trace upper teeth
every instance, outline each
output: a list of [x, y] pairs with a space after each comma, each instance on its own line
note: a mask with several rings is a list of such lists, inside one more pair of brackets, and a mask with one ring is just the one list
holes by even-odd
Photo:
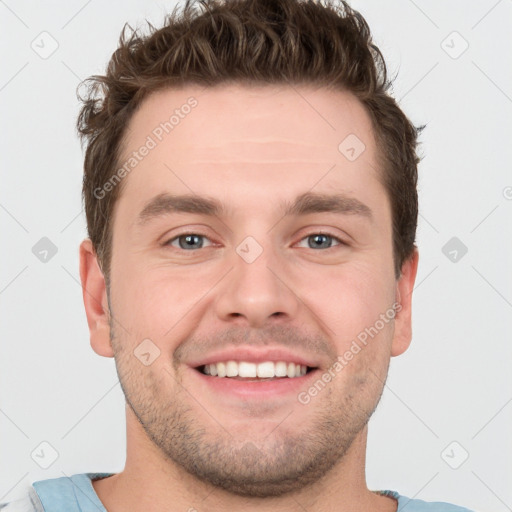
[[283, 377], [287, 377], [291, 378], [305, 375], [307, 371], [307, 366], [293, 363], [288, 363], [283, 361], [277, 362], [269, 361], [258, 363], [254, 363], [242, 361], [231, 361], [208, 364], [204, 365], [204, 373], [208, 375], [223, 377], [241, 377], [245, 378], [256, 377], [262, 378]]

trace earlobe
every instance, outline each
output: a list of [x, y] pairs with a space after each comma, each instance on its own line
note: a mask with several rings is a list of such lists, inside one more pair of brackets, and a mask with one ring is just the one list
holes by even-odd
[[80, 274], [82, 286], [83, 298], [90, 334], [90, 340], [91, 346], [96, 353], [105, 357], [113, 357], [114, 355], [110, 341], [110, 314], [108, 304], [105, 279], [98, 262], [97, 256], [90, 239], [85, 239], [80, 246]]
[[413, 253], [410, 258], [406, 260], [402, 266], [402, 273], [396, 284], [396, 293], [397, 301], [400, 305], [395, 316], [395, 328], [391, 350], [391, 356], [397, 356], [406, 351], [410, 344], [412, 339], [412, 294], [418, 267], [419, 255], [417, 248], [415, 248]]

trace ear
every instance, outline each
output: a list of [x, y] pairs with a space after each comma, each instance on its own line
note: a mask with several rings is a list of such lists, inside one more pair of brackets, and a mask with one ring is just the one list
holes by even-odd
[[91, 346], [96, 353], [105, 357], [113, 357], [114, 355], [110, 342], [110, 328], [109, 321], [110, 315], [108, 304], [105, 279], [98, 262], [97, 257], [90, 239], [85, 239], [80, 246], [80, 274], [82, 286], [84, 304], [90, 333], [90, 340]]
[[412, 339], [412, 324], [411, 320], [412, 312], [412, 294], [416, 277], [419, 258], [419, 254], [416, 246], [413, 253], [410, 258], [406, 260], [402, 266], [401, 275], [398, 280], [396, 286], [396, 301], [400, 304], [395, 317], [395, 330], [391, 348], [391, 356], [397, 356], [406, 351], [410, 344]]

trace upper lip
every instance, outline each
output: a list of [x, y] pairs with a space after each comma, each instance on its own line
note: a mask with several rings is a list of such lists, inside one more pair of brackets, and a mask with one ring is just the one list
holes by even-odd
[[243, 361], [257, 363], [268, 361], [278, 362], [279, 361], [290, 362], [307, 366], [314, 368], [319, 366], [319, 361], [314, 357], [310, 357], [279, 347], [260, 349], [249, 347], [237, 346], [237, 347], [214, 352], [192, 361], [188, 362], [189, 366], [196, 368], [208, 364], [229, 361]]

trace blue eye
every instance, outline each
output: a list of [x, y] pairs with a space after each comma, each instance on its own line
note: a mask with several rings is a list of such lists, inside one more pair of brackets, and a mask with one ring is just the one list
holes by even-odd
[[[332, 241], [336, 241], [339, 243], [335, 245], [347, 245], [343, 241], [336, 237], [323, 233], [314, 233], [316, 234], [309, 235], [303, 238], [301, 242], [304, 240], [308, 240], [308, 248], [318, 249], [319, 248], [324, 249], [328, 249], [332, 247]], [[314, 242], [309, 243], [311, 239]]]
[[179, 244], [179, 248], [188, 251], [192, 249], [199, 249], [203, 247], [203, 243], [200, 239], [207, 239], [207, 237], [203, 235], [192, 233], [187, 233], [178, 236], [172, 239], [165, 243], [165, 245], [169, 245], [173, 247], [177, 247], [172, 243], [177, 240]]
[[[167, 241], [163, 246], [169, 246], [187, 251], [204, 248], [203, 240], [209, 240], [209, 238], [204, 235], [193, 233], [184, 233]], [[300, 243], [307, 239], [309, 245], [305, 248], [316, 249], [329, 249], [338, 245], [347, 245], [341, 239], [325, 233], [314, 233], [301, 239]], [[174, 242], [179, 242], [177, 247]], [[334, 244], [334, 246], [332, 242], [338, 242]]]

